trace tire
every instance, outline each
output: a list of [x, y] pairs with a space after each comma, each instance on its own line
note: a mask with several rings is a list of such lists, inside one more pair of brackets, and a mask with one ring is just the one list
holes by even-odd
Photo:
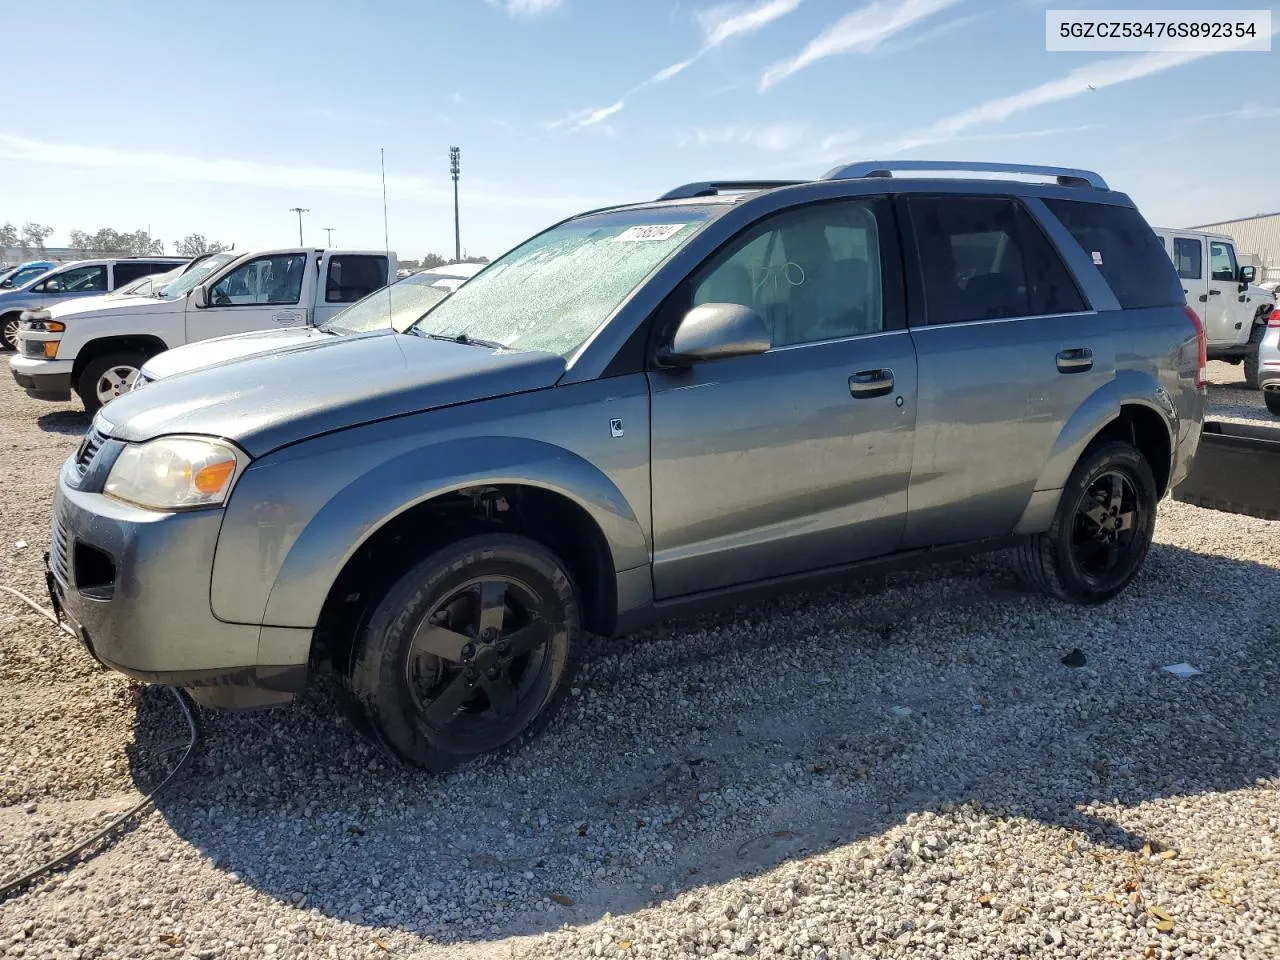
[[1280, 391], [1270, 390], [1263, 391], [1264, 402], [1268, 411], [1275, 416], [1280, 416]]
[[[89, 362], [82, 371], [77, 384], [77, 391], [88, 414], [92, 416], [109, 400], [127, 391], [147, 358], [143, 354], [132, 351], [121, 351], [102, 355]], [[110, 378], [117, 383], [118, 388], [107, 389], [105, 378]]]
[[[1029, 585], [1054, 598], [1078, 604], [1103, 604], [1124, 590], [1143, 565], [1150, 548], [1156, 517], [1157, 489], [1150, 467], [1142, 453], [1125, 442], [1106, 441], [1090, 447], [1076, 465], [1065, 486], [1049, 532], [1030, 536], [1015, 552], [1020, 574]], [[1114, 521], [1130, 516], [1128, 528], [1115, 529]]]
[[1267, 329], [1265, 324], [1256, 324], [1252, 327], [1243, 361], [1246, 388], [1255, 390], [1259, 388], [1259, 349]]
[[20, 313], [11, 313], [0, 319], [0, 349], [11, 352], [18, 350], [18, 332], [20, 317]]
[[549, 720], [568, 689], [582, 641], [582, 610], [576, 587], [564, 564], [541, 544], [519, 535], [488, 534], [464, 539], [418, 562], [391, 586], [357, 633], [345, 679], [362, 728], [382, 747], [404, 762], [438, 773], [465, 760], [529, 738]]

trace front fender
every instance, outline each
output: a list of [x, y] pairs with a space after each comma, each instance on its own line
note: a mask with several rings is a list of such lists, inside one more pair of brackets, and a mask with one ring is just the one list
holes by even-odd
[[1170, 434], [1170, 450], [1176, 449], [1174, 438], [1178, 437], [1178, 414], [1168, 394], [1155, 378], [1141, 370], [1116, 370], [1115, 376], [1085, 400], [1064, 426], [1057, 439], [1036, 485], [1035, 491], [1059, 490], [1064, 487], [1073, 468], [1086, 448], [1107, 424], [1119, 416], [1122, 406], [1128, 404], [1144, 406], [1159, 414]]
[[211, 599], [214, 615], [228, 621], [288, 627], [314, 627], [329, 590], [347, 561], [369, 537], [398, 515], [434, 497], [468, 486], [508, 483], [536, 486], [561, 494], [582, 507], [599, 526], [611, 550], [615, 571], [647, 564], [650, 555], [644, 531], [628, 501], [607, 475], [580, 455], [545, 441], [506, 436], [484, 436], [445, 440], [400, 452], [375, 463], [349, 450], [342, 464], [323, 453], [251, 468], [237, 486], [227, 512], [214, 563]]

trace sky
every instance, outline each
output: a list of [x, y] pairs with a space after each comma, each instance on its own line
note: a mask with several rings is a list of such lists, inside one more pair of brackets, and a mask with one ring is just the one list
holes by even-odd
[[[388, 241], [403, 259], [453, 251], [454, 231], [448, 148], [461, 148], [461, 236], [464, 253], [495, 256], [556, 220], [594, 206], [652, 198], [685, 181], [729, 177], [813, 178], [840, 162], [868, 159], [989, 160], [1091, 168], [1133, 197], [1151, 223], [1179, 227], [1280, 209], [1280, 37], [1271, 53], [1174, 54], [1045, 52], [1045, 9], [1152, 6], [1061, 0], [749, 0], [724, 4], [683, 0], [229, 0], [203, 3], [65, 1], [10, 5], [1, 28], [6, 78], [0, 115], [0, 222], [39, 221], [55, 228], [49, 245], [65, 244], [71, 229], [146, 229], [168, 243], [194, 232], [244, 249], [296, 243], [300, 205], [306, 243], [322, 244], [330, 226], [335, 247], [383, 248], [384, 224], [379, 150], [385, 150]], [[1214, 6], [1161, 0], [1164, 8]]]

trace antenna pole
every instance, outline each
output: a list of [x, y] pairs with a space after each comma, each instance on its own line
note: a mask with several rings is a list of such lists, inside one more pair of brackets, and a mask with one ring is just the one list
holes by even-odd
[[307, 212], [310, 212], [308, 208], [295, 207], [290, 209], [290, 212], [295, 212], [298, 217], [299, 241], [299, 246], [304, 245], [302, 223], [302, 215]]
[[[386, 281], [388, 285], [395, 281], [395, 277], [391, 275], [390, 266], [389, 243], [389, 234], [387, 210], [387, 201], [385, 167], [385, 149], [380, 146], [380, 156], [383, 202], [384, 224], [384, 250], [387, 275]], [[393, 314], [390, 291], [388, 289], [387, 293], [388, 307], [388, 320], [389, 326], [393, 326]]]
[[455, 262], [461, 262], [461, 256], [458, 193], [458, 184], [460, 173], [460, 149], [455, 146], [450, 148], [450, 171], [453, 182], [454, 193], [455, 223]]

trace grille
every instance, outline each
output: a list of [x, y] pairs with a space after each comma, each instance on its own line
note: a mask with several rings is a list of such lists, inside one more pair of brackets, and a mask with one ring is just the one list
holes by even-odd
[[91, 427], [83, 439], [75, 455], [74, 461], [77, 472], [80, 477], [84, 476], [106, 437], [98, 431], [96, 427]]
[[69, 585], [68, 571], [71, 548], [70, 536], [58, 511], [55, 510], [52, 522], [50, 550], [50, 567], [55, 577], [64, 585]]

